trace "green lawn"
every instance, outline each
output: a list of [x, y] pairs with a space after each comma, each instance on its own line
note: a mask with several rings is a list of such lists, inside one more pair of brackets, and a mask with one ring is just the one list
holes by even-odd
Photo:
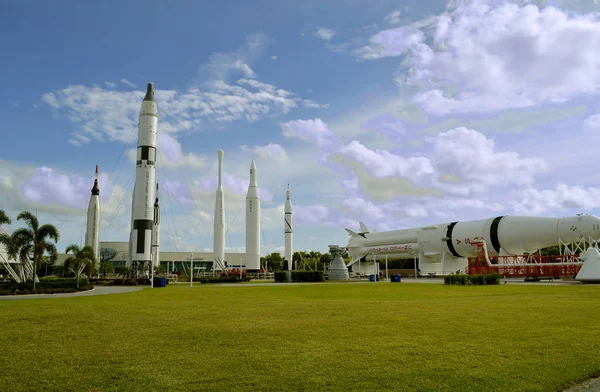
[[307, 390], [386, 390], [557, 391], [577, 381], [600, 374], [600, 286], [503, 285], [497, 286], [450, 286], [427, 284], [394, 284], [390, 283], [324, 284], [222, 287], [209, 285], [171, 286], [161, 289], [146, 289], [133, 293], [90, 297], [0, 301], [0, 341], [2, 349], [0, 391], [78, 391]]

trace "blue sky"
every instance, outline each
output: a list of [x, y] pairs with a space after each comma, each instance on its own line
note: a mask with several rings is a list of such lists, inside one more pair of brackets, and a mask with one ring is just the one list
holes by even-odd
[[0, 207], [14, 217], [22, 210], [36, 210], [41, 220], [55, 223], [62, 233], [59, 249], [82, 240], [94, 166], [100, 164], [103, 220], [101, 240], [125, 241], [128, 237], [137, 115], [147, 82], [154, 82], [159, 111], [160, 155], [157, 172], [163, 209], [162, 250], [211, 250], [217, 149], [225, 149], [226, 250], [244, 251], [244, 203], [250, 160], [255, 156], [263, 203], [263, 253], [283, 250], [283, 207], [286, 183], [291, 183], [295, 225], [294, 248], [327, 251], [327, 245], [347, 243], [344, 227], [357, 228], [359, 219], [378, 231], [456, 220], [473, 220], [502, 214], [557, 216], [600, 212], [596, 149], [600, 127], [597, 99], [600, 91], [600, 23], [597, 3], [580, 1], [460, 1], [306, 1], [224, 1], [209, 8], [201, 2], [115, 1], [91, 3], [6, 1], [0, 5], [0, 46], [5, 57], [1, 79]]

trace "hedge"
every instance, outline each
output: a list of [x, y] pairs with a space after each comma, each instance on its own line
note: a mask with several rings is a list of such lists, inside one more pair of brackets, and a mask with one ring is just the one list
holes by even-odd
[[18, 283], [14, 281], [10, 281], [3, 283], [0, 287], [0, 295], [31, 294], [44, 294], [67, 293], [82, 291], [91, 290], [93, 287], [85, 277], [79, 279], [79, 287], [77, 287], [77, 278], [42, 277], [36, 285], [35, 291], [33, 288], [33, 282], [30, 281]]
[[324, 281], [323, 271], [310, 271], [296, 270], [291, 272], [291, 277], [293, 282], [320, 282]]
[[454, 275], [446, 275], [444, 278], [444, 283], [447, 285], [498, 285], [502, 276], [499, 274], [485, 274], [473, 275], [458, 274]]

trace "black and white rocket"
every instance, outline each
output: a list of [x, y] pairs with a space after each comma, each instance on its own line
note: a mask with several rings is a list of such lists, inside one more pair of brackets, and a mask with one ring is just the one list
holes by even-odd
[[159, 185], [157, 182], [156, 187], [156, 196], [154, 206], [153, 224], [152, 241], [152, 255], [153, 265], [156, 267], [160, 265], [160, 219], [159, 192]]
[[293, 253], [292, 240], [293, 231], [292, 226], [292, 211], [291, 194], [289, 184], [288, 185], [286, 195], [286, 199], [284, 213], [284, 222], [285, 226], [284, 230], [285, 236], [285, 246], [284, 253], [286, 264], [286, 270], [292, 270], [292, 257]]
[[95, 266], [98, 267], [100, 258], [99, 250], [99, 232], [100, 210], [99, 192], [100, 193], [98, 182], [98, 165], [96, 165], [95, 178], [93, 187], [91, 190], [91, 195], [87, 212], [87, 220], [85, 240], [85, 246], [91, 246], [94, 251], [94, 254], [96, 258], [95, 262]]
[[252, 160], [250, 171], [250, 181], [246, 199], [246, 253], [244, 261], [247, 270], [252, 272], [260, 270], [260, 199], [258, 195], [257, 177], [256, 166], [254, 160]]
[[132, 210], [132, 229], [130, 237], [130, 247], [131, 261], [148, 266], [151, 259], [152, 249], [152, 237], [154, 224], [153, 213], [155, 175], [157, 132], [158, 113], [154, 95], [153, 84], [148, 82], [147, 91], [142, 103], [139, 116], [138, 131], [138, 141], [136, 167], [136, 179], [133, 193]]
[[218, 186], [216, 192], [214, 223], [213, 260], [213, 270], [222, 270], [224, 267], [224, 245], [225, 227], [224, 204], [224, 193], [222, 185], [223, 149], [218, 150]]

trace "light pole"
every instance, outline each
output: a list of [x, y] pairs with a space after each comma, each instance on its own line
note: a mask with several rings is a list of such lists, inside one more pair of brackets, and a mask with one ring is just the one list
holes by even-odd
[[193, 287], [193, 253], [191, 253], [190, 268], [191, 266], [190, 273], [190, 287]]

